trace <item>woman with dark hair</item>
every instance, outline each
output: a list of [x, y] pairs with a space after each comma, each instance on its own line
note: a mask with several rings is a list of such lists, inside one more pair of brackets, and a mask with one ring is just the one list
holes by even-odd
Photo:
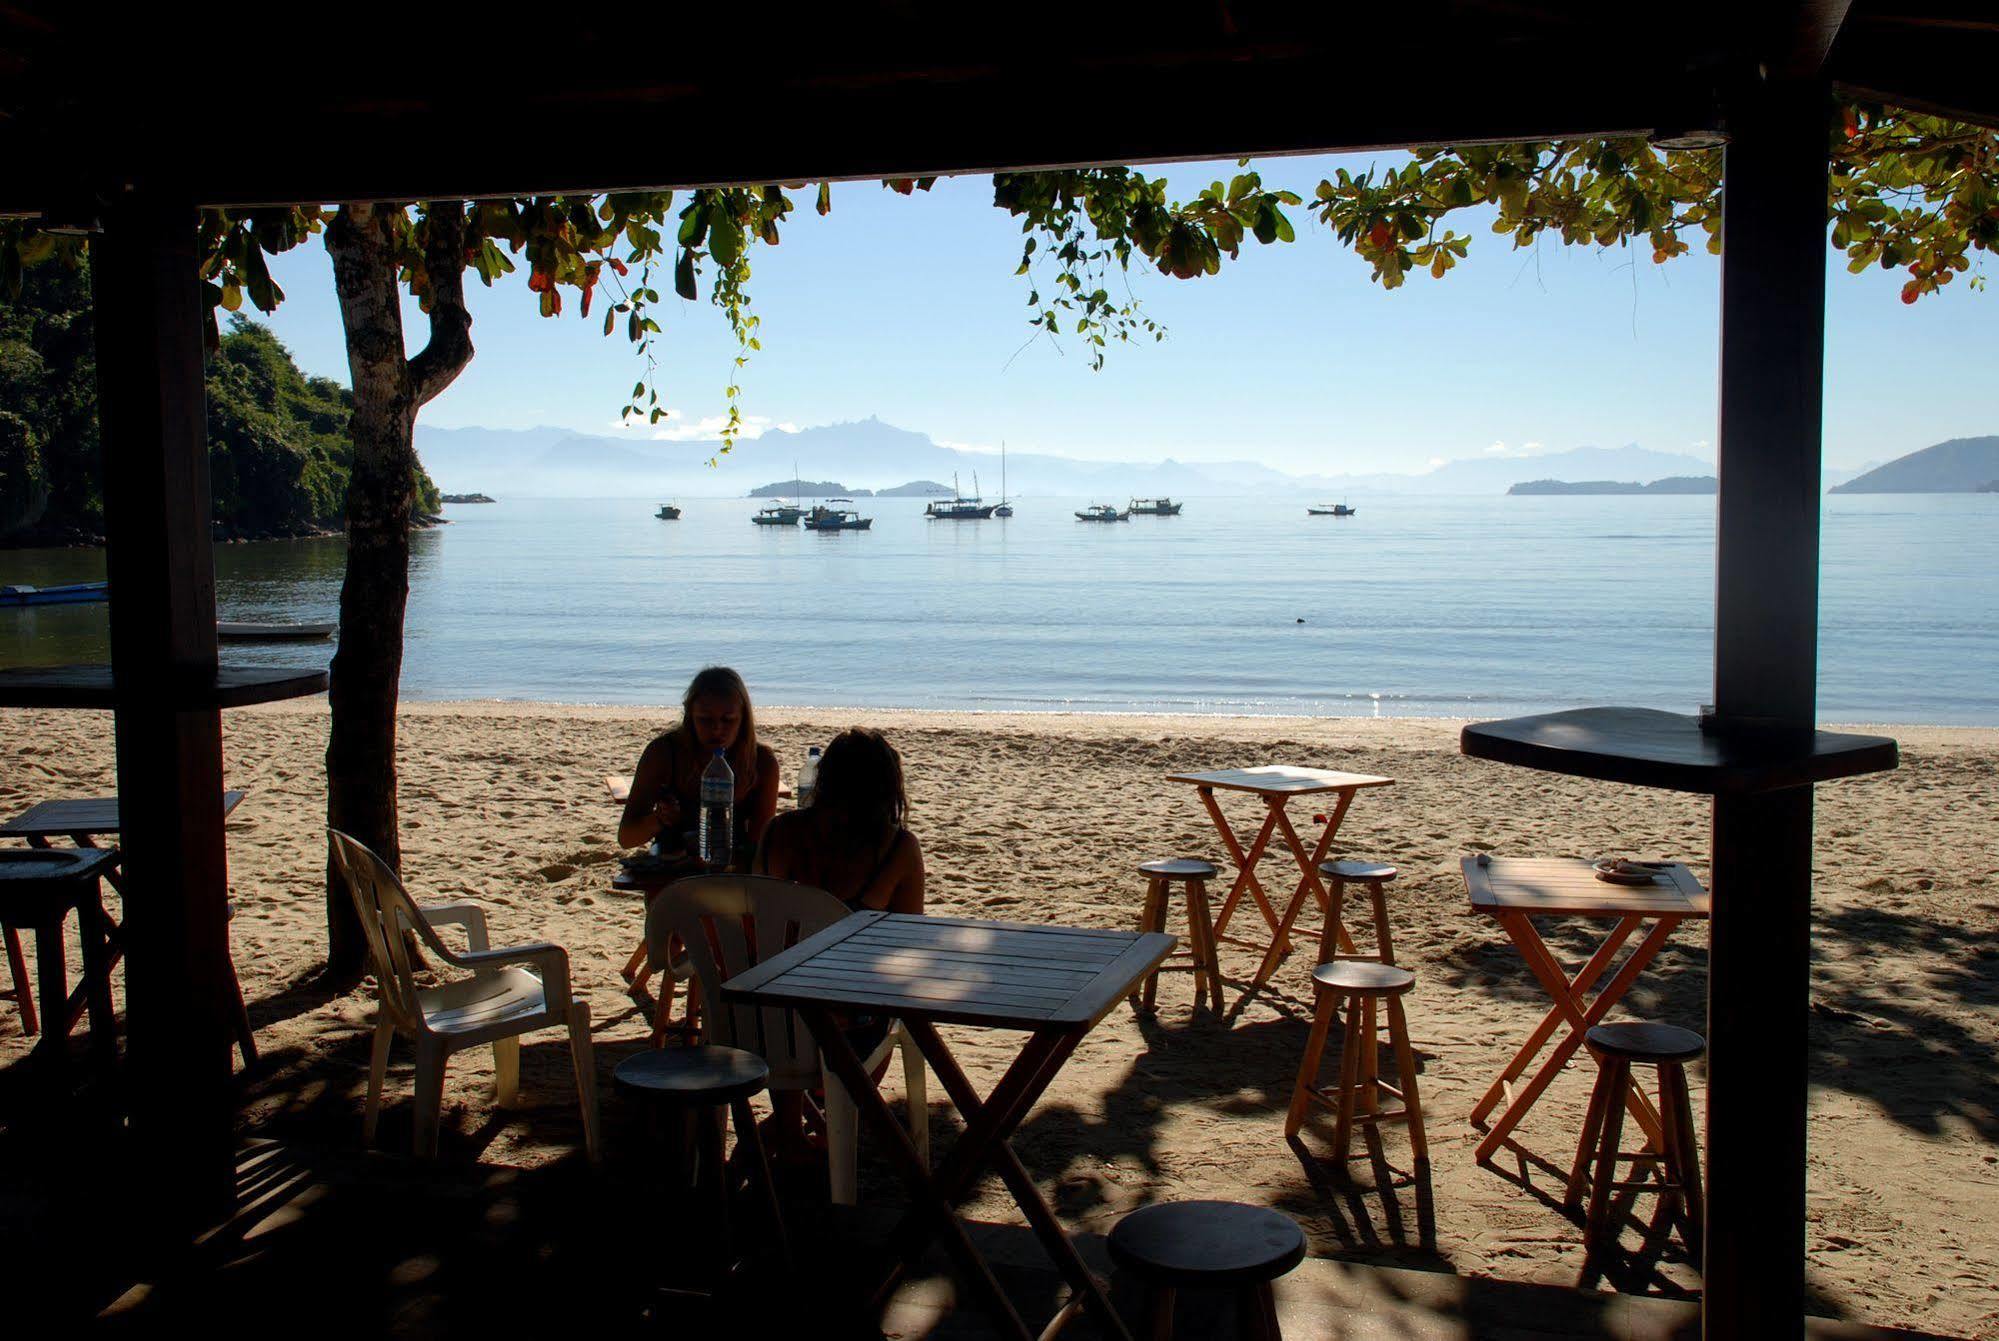
[[683, 715], [677, 727], [656, 737], [643, 751], [618, 828], [618, 841], [623, 848], [641, 847], [659, 840], [663, 851], [678, 852], [688, 831], [698, 822], [701, 775], [717, 750], [723, 752], [735, 777], [735, 850], [752, 852], [776, 811], [780, 775], [775, 754], [757, 741], [749, 692], [740, 674], [726, 667], [707, 667], [694, 676], [683, 697]]
[[788, 813], [774, 820], [765, 832], [754, 869], [760, 873], [824, 889], [852, 907], [920, 914], [924, 909], [925, 873], [920, 844], [904, 826], [907, 803], [900, 756], [878, 730], [854, 729], [841, 733], [826, 748], [820, 762], [815, 800], [809, 808]]

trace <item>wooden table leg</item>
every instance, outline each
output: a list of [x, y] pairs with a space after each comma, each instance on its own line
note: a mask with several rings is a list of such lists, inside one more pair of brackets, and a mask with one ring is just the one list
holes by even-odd
[[[975, 1248], [939, 1186], [924, 1165], [908, 1135], [895, 1120], [867, 1072], [866, 1067], [828, 1011], [817, 1008], [800, 1008], [799, 1012], [814, 1035], [826, 1063], [847, 1088], [864, 1118], [875, 1127], [914, 1202], [910, 1220], [921, 1217], [933, 1221], [948, 1251], [965, 1275], [985, 1292], [1008, 1333], [1022, 1341], [1031, 1341], [1032, 1335], [986, 1263]], [[877, 1305], [883, 1304], [901, 1273], [903, 1259], [898, 1255], [893, 1273], [875, 1297]], [[971, 1136], [969, 1129], [954, 1156]]]
[[[1350, 793], [1342, 793], [1340, 802], [1321, 836], [1316, 854], [1306, 851], [1286, 813], [1284, 797], [1271, 798], [1271, 814], [1303, 874], [1285, 909], [1274, 939], [1253, 981], [1253, 989], [1262, 986], [1274, 972], [1280, 959], [1288, 949], [1288, 937], [1308, 894], [1314, 895], [1322, 910], [1331, 916], [1331, 901], [1317, 873], [1317, 861], [1328, 848], [1350, 798]], [[1339, 925], [1334, 933], [1341, 954], [1357, 954], [1357, 950], [1344, 925]]]
[[[1662, 916], [1587, 1009], [1569, 991], [1569, 982], [1525, 914], [1514, 912], [1501, 915], [1501, 922], [1570, 1026], [1568, 1035], [1557, 1042], [1544, 1062], [1483, 1137], [1474, 1151], [1477, 1162], [1489, 1162], [1511, 1131], [1527, 1113], [1568, 1059], [1580, 1048], [1587, 1029], [1600, 1022], [1652, 960], [1681, 919]], [[1647, 1136], [1661, 1140], [1649, 1103], [1633, 1107], [1634, 1114], [1645, 1112], [1654, 1123]]]
[[1216, 916], [1215, 927], [1217, 941], [1224, 939], [1228, 923], [1244, 890], [1250, 891], [1272, 932], [1277, 929], [1279, 918], [1256, 876], [1256, 868], [1274, 830], [1276, 821], [1274, 814], [1268, 814], [1249, 850], [1245, 852], [1214, 797], [1211, 788], [1202, 787], [1197, 790], [1215, 826], [1238, 869], [1238, 873]]
[[[1092, 1308], [1102, 1327], [1111, 1335], [1130, 1341], [1130, 1333], [1113, 1308], [1102, 1285], [1081, 1258], [1033, 1180], [1003, 1134], [992, 1145], [994, 1165], [1034, 1231], [1086, 1307]], [[979, 1114], [985, 1105], [929, 1020], [906, 1021], [905, 1026], [939, 1077], [955, 1105], [969, 1121]]]
[[[1484, 1126], [1487, 1116], [1504, 1100], [1506, 1087], [1524, 1073], [1563, 1021], [1563, 1013], [1559, 1004], [1554, 1004], [1472, 1111], [1470, 1119], [1475, 1126]], [[1627, 916], [1620, 921], [1569, 984], [1570, 994], [1578, 997], [1591, 988], [1614, 960], [1617, 952], [1644, 919]]]

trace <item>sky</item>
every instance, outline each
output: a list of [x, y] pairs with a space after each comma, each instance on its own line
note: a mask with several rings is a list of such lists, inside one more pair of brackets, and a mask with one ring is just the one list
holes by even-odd
[[[807, 190], [776, 248], [756, 247], [751, 287], [764, 345], [740, 378], [750, 424], [801, 427], [876, 416], [949, 445], [1123, 461], [1248, 459], [1291, 472], [1422, 471], [1448, 459], [1628, 444], [1713, 458], [1719, 262], [1702, 251], [1656, 266], [1647, 251], [1542, 245], [1521, 252], [1474, 215], [1451, 222], [1474, 236], [1469, 259], [1440, 281], [1419, 273], [1391, 292], [1302, 207], [1292, 210], [1295, 243], [1246, 249], [1217, 276], [1182, 281], [1135, 268], [1130, 287], [1168, 334], [1164, 343], [1115, 347], [1098, 373], [1079, 344], [1030, 338], [1018, 223], [992, 205], [989, 177], [961, 177], [907, 198], [869, 182], [834, 186], [831, 215], [816, 216]], [[619, 412], [641, 369], [626, 339], [576, 316], [573, 292], [561, 318], [540, 318], [523, 266], [487, 290], [468, 277], [476, 358], [455, 384], [422, 411], [422, 424], [713, 437], [736, 352], [719, 309], [667, 296], [658, 383], [673, 418], [655, 428], [619, 428]], [[1851, 275], [1829, 247], [1825, 462], [1839, 468], [1883, 461], [1948, 438], [1999, 433], [1990, 366], [1999, 330], [1999, 287], [1980, 292], [1960, 281], [1910, 307], [1899, 302], [1900, 272]], [[272, 261], [287, 300], [266, 320], [309, 372], [348, 381], [330, 266], [318, 242]], [[1367, 156], [1276, 158], [1256, 164], [1267, 182], [1305, 196], [1338, 166], [1365, 167]], [[1176, 200], [1238, 170], [1233, 162], [1147, 169], [1168, 177]], [[424, 321], [411, 305], [404, 320], [411, 345], [421, 344]]]

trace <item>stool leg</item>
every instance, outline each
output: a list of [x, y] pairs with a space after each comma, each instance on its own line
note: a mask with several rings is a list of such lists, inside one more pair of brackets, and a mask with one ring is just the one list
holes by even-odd
[[703, 1105], [699, 1113], [698, 1158], [700, 1165], [699, 1180], [709, 1185], [713, 1211], [714, 1244], [720, 1265], [725, 1271], [732, 1258], [731, 1239], [730, 1188], [725, 1157], [724, 1108]]
[[1314, 1018], [1294, 1088], [1285, 1128], [1286, 1140], [1295, 1138], [1310, 1107], [1310, 1095], [1315, 1086], [1324, 1048], [1338, 1000], [1334, 993], [1322, 989], [1318, 995]]
[[739, 1156], [746, 1165], [747, 1179], [759, 1195], [776, 1239], [778, 1258], [788, 1271], [794, 1265], [787, 1232], [766, 1152], [757, 1127], [753, 1111], [746, 1097], [733, 1100], [731, 1107]]
[[1358, 1084], [1362, 1043], [1360, 1002], [1356, 999], [1347, 998], [1334, 1140], [1335, 1154], [1341, 1175], [1345, 1174], [1345, 1162], [1349, 1154]]
[[36, 1050], [45, 1052], [47, 1063], [58, 1069], [67, 1068], [67, 1040], [62, 1026], [67, 1012], [68, 994], [63, 926], [65, 915], [58, 911], [53, 922], [44, 922], [34, 927], [37, 951], [37, 989], [49, 1026]]
[[1329, 903], [1321, 933], [1317, 963], [1322, 964], [1330, 962], [1337, 957], [1339, 932], [1342, 922], [1345, 893], [1345, 882], [1337, 878], [1327, 877]]
[[1358, 1098], [1360, 1112], [1373, 1114], [1381, 1108], [1379, 1042], [1379, 1014], [1376, 1000], [1370, 996], [1360, 1003], [1363, 1032], [1358, 1080], [1360, 1092]]
[[[1223, 1008], [1217, 943], [1204, 881], [1195, 879], [1188, 882], [1188, 893], [1190, 934], [1197, 939], [1212, 1009], [1219, 1014]], [[1201, 978], [1197, 976], [1196, 1004], [1199, 1005]]]
[[15, 1000], [20, 1012], [24, 1037], [33, 1037], [38, 1033], [39, 1024], [24, 953], [18, 930], [10, 925], [0, 925], [0, 937], [5, 943], [5, 949]]
[[116, 1024], [111, 985], [112, 957], [107, 929], [110, 919], [103, 909], [98, 889], [93, 885], [77, 905], [79, 947], [88, 1017], [90, 1050], [95, 1064], [112, 1065], [116, 1059]]
[[[1139, 926], [1140, 933], [1163, 930], [1163, 881], [1155, 877], [1148, 879]], [[1132, 997], [1133, 1004], [1148, 1012], [1154, 1009], [1157, 974], [1157, 969], [1147, 975], [1141, 987]]]
[[1238, 1335], [1248, 1341], [1281, 1341], [1281, 1333], [1276, 1312], [1273, 1287], [1266, 1281], [1242, 1288], [1237, 1292]]
[[1392, 964], [1396, 963], [1386, 901], [1385, 886], [1379, 881], [1370, 882], [1370, 890], [1377, 945], [1377, 957], [1381, 963]]
[[1572, 1208], [1580, 1203], [1603, 1120], [1606, 1104], [1611, 1101], [1612, 1093], [1609, 1083], [1608, 1061], [1599, 1063], [1598, 1073], [1592, 1089], [1576, 1151], [1565, 1190], [1564, 1204]]
[[1400, 996], [1388, 998], [1386, 1004], [1391, 1041], [1395, 1054], [1399, 1085], [1402, 1089], [1412, 1152], [1419, 1175], [1428, 1167], [1427, 1139], [1423, 1121], [1415, 1062], [1405, 1014]]
[[1146, 1298], [1146, 1334], [1150, 1341], [1170, 1341], [1173, 1331], [1176, 1292], [1173, 1287], [1165, 1285], [1153, 1285], [1148, 1290]]
[[1668, 1145], [1667, 1153], [1672, 1176], [1679, 1183], [1684, 1232], [1691, 1255], [1697, 1264], [1704, 1261], [1704, 1194], [1695, 1128], [1683, 1066], [1674, 1062], [1661, 1067], [1661, 1105]]
[[1591, 1185], [1585, 1229], [1585, 1275], [1595, 1260], [1616, 1239], [1609, 1215], [1625, 1110], [1624, 1096], [1630, 1084], [1630, 1064], [1620, 1057], [1610, 1057], [1605, 1062], [1605, 1080], [1610, 1092], [1606, 1104]]

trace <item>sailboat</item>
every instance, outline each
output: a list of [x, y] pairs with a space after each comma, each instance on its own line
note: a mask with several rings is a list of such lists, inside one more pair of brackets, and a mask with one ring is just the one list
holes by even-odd
[[993, 515], [1003, 518], [1014, 516], [1014, 510], [1007, 498], [1006, 475], [1006, 449], [1004, 439], [1002, 445], [1002, 500], [994, 509]]
[[973, 496], [967, 497], [959, 493], [958, 477], [954, 471], [953, 491], [955, 495], [950, 499], [932, 503], [926, 506], [925, 515], [932, 519], [955, 520], [979, 520], [991, 518], [995, 511], [995, 505], [983, 505], [977, 494], [977, 478], [975, 472], [975, 492]]
[[764, 526], [795, 526], [806, 514], [800, 502], [799, 492], [801, 485], [796, 461], [794, 461], [794, 498], [792, 504], [766, 506], [752, 516], [753, 524]]

